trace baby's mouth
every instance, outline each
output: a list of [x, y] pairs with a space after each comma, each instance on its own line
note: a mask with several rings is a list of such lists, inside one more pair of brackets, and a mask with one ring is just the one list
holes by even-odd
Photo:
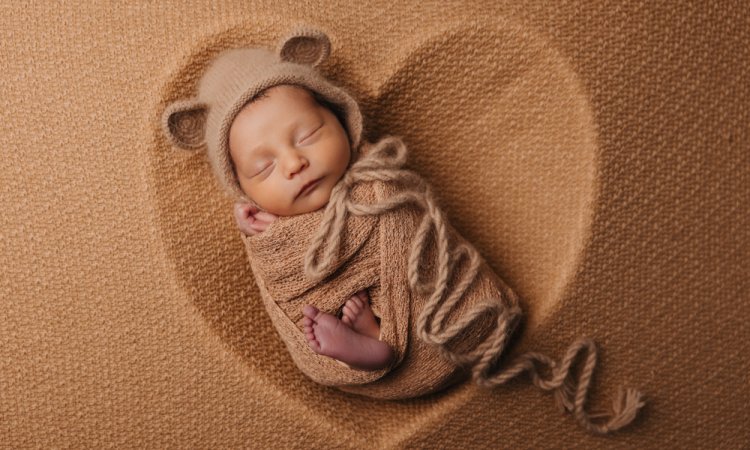
[[308, 183], [304, 186], [302, 188], [295, 198], [301, 197], [301, 196], [305, 195], [315, 189], [323, 178], [324, 177], [320, 177]]

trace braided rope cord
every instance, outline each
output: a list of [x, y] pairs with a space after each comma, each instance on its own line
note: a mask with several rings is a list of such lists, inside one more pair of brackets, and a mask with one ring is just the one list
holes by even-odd
[[[411, 203], [417, 205], [424, 213], [411, 245], [408, 264], [408, 275], [410, 286], [414, 291], [430, 296], [417, 320], [417, 334], [424, 342], [437, 346], [443, 356], [457, 364], [470, 366], [473, 380], [479, 385], [487, 388], [503, 384], [526, 371], [535, 385], [544, 390], [554, 390], [555, 400], [562, 412], [570, 411], [583, 427], [595, 434], [605, 434], [629, 424], [643, 405], [642, 394], [635, 389], [619, 390], [610, 412], [586, 413], [584, 406], [597, 359], [596, 346], [590, 338], [579, 338], [568, 349], [560, 364], [546, 356], [535, 352], [529, 352], [519, 356], [502, 371], [493, 374], [493, 365], [501, 355], [522, 313], [515, 296], [511, 295], [510, 306], [498, 299], [488, 299], [476, 305], [459, 319], [449, 324], [445, 324], [445, 318], [477, 276], [482, 259], [473, 246], [462, 244], [451, 250], [445, 217], [436, 203], [430, 186], [416, 173], [403, 168], [407, 155], [406, 146], [399, 137], [387, 136], [371, 146], [371, 150], [354, 163], [333, 190], [320, 224], [305, 255], [305, 273], [312, 281], [322, 281], [339, 252], [346, 215], [379, 215]], [[497, 322], [492, 334], [488, 336], [470, 352], [461, 354], [449, 351], [445, 344], [466, 330], [472, 322], [487, 314], [495, 314]], [[359, 182], [382, 181], [404, 183], [405, 189], [377, 204], [360, 204], [352, 202], [349, 196], [350, 188]], [[436, 234], [437, 258], [437, 273], [434, 280], [426, 282], [421, 279], [419, 269], [432, 229]], [[463, 258], [469, 258], [469, 267], [465, 275], [449, 293], [449, 281], [455, 265]], [[586, 350], [586, 358], [577, 383], [572, 380], [572, 364], [581, 350]], [[551, 370], [551, 375], [546, 379], [541, 376], [535, 362]], [[591, 418], [609, 417], [604, 423], [593, 423]], [[315, 258], [327, 241], [320, 260]]]

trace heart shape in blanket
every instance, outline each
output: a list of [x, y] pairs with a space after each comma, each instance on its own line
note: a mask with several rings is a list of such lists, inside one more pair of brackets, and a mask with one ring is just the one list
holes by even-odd
[[[409, 149], [408, 167], [423, 175], [431, 184], [452, 225], [478, 249], [492, 267], [520, 296], [526, 316], [525, 333], [533, 333], [557, 310], [580, 263], [589, 234], [596, 189], [596, 131], [586, 91], [563, 55], [527, 28], [497, 18], [490, 22], [456, 25], [429, 36], [416, 36], [381, 56], [364, 53], [356, 36], [339, 38], [332, 32], [333, 53], [321, 69], [326, 76], [352, 93], [358, 99], [365, 118], [365, 139], [372, 142], [387, 134], [401, 136]], [[257, 371], [284, 385], [308, 383], [326, 395], [347, 395], [316, 386], [298, 372], [266, 314], [232, 216], [232, 204], [213, 178], [204, 151], [176, 150], [165, 140], [158, 125], [160, 113], [169, 102], [192, 95], [200, 75], [213, 56], [226, 48], [269, 45], [287, 28], [286, 24], [256, 25], [228, 29], [186, 54], [174, 72], [168, 74], [154, 117], [154, 143], [150, 152], [150, 181], [156, 205], [155, 214], [164, 245], [173, 263], [175, 277], [211, 328]]]

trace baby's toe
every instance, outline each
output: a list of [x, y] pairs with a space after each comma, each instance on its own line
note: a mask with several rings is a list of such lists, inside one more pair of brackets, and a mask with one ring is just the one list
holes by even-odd
[[345, 305], [343, 309], [342, 310], [342, 316], [341, 320], [343, 321], [346, 319], [350, 321], [354, 320], [356, 316], [352, 313], [351, 309], [349, 308]]
[[306, 305], [303, 309], [303, 315], [310, 319], [312, 322], [313, 320], [317, 315], [319, 311], [318, 310], [315, 306], [311, 305]]
[[319, 342], [313, 338], [314, 339], [308, 339], [308, 344], [309, 346], [314, 352], [319, 353], [320, 353], [321, 349]]
[[348, 311], [347, 310], [351, 313], [352, 317], [356, 317], [359, 313], [360, 312], [360, 308], [354, 301], [350, 299], [345, 305], [344, 307], [344, 311]]
[[[344, 318], [346, 318], [346, 322], [345, 323], [351, 327], [349, 328], [354, 328], [355, 324], [357, 320], [357, 316], [352, 312], [348, 310], [344, 312]], [[342, 321], [344, 320], [343, 318]]]
[[355, 304], [362, 310], [366, 309], [367, 304], [368, 303], [361, 298], [362, 297], [357, 296], [353, 298]]

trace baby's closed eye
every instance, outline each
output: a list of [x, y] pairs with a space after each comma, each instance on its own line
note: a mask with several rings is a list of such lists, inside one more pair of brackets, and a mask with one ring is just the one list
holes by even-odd
[[324, 124], [320, 125], [316, 126], [313, 130], [307, 133], [300, 141], [300, 143], [303, 143], [315, 135], [320, 131]]

